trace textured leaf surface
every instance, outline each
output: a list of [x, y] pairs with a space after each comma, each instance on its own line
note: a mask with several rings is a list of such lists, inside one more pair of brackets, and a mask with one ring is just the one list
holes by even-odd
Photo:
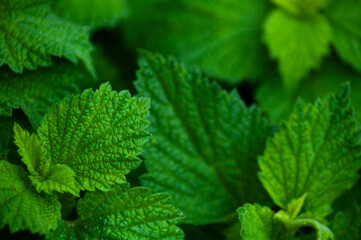
[[212, 0], [208, 1], [198, 0], [133, 0], [129, 1], [130, 9], [130, 18], [127, 25], [127, 31], [130, 43], [148, 49], [158, 51], [164, 54], [172, 54], [187, 64], [200, 66], [207, 74], [218, 77], [227, 82], [236, 83], [246, 78], [256, 78], [260, 76], [264, 67], [266, 52], [261, 42], [261, 27], [269, 6], [268, 1], [264, 0], [243, 1], [235, 0]]
[[265, 23], [265, 41], [269, 47], [271, 56], [279, 61], [279, 68], [282, 75], [285, 86], [290, 89], [295, 88], [300, 80], [308, 75], [311, 69], [318, 68], [321, 63], [322, 57], [328, 54], [329, 50], [329, 43], [331, 39], [331, 30], [328, 22], [322, 15], [316, 14], [301, 18], [297, 18], [282, 10], [274, 10], [269, 15]]
[[239, 218], [242, 225], [240, 234], [243, 240], [273, 240], [280, 239], [281, 233], [284, 229], [282, 228], [282, 224], [275, 218], [275, 214], [272, 210], [267, 207], [262, 207], [256, 204], [255, 205], [247, 204], [238, 209]]
[[187, 222], [199, 224], [212, 222], [225, 217], [236, 209], [239, 203], [250, 201], [264, 202], [267, 196], [255, 175], [258, 169], [256, 157], [263, 152], [265, 140], [270, 132], [270, 128], [257, 107], [247, 108], [235, 91], [230, 93], [221, 90], [217, 84], [212, 84], [197, 71], [190, 71], [181, 64], [177, 63], [174, 59], [166, 60], [159, 55], [144, 52], [139, 62], [140, 66], [136, 86], [139, 93], [152, 99], [151, 123], [150, 131], [153, 137], [151, 142], [145, 149], [146, 167], [150, 173], [143, 177], [144, 183], [157, 192], [167, 192], [171, 194], [173, 204], [185, 214]]
[[81, 184], [82, 188], [93, 190], [96, 188], [103, 190], [107, 190], [115, 183], [120, 183], [125, 181], [124, 175], [140, 164], [140, 160], [136, 156], [141, 153], [143, 144], [147, 141], [148, 134], [144, 129], [149, 125], [146, 119], [148, 115], [149, 99], [143, 98], [132, 98], [127, 90], [119, 92], [111, 91], [110, 84], [102, 84], [99, 90], [94, 92], [90, 89], [84, 91], [81, 95], [71, 96], [64, 99], [61, 103], [54, 106], [50, 109], [49, 114], [45, 117], [41, 127], [38, 132], [40, 137], [44, 144], [47, 158], [49, 158], [53, 164], [64, 164], [70, 167], [76, 175], [76, 180]]
[[0, 7], [0, 66], [6, 63], [15, 73], [21, 73], [24, 68], [33, 70], [40, 66], [49, 66], [51, 63], [51, 56], [65, 57], [71, 61], [76, 62], [81, 59], [90, 71], [94, 72], [91, 61], [90, 52], [92, 47], [88, 39], [88, 33], [78, 26], [59, 19], [50, 10], [49, 5], [51, 1], [41, 0], [28, 0], [24, 1], [16, 0], [2, 0]]
[[357, 179], [357, 172], [360, 167], [359, 158], [360, 147], [357, 143], [357, 130], [355, 130], [355, 122], [353, 118], [353, 112], [350, 106], [349, 91], [349, 86], [345, 85], [337, 95], [331, 95], [322, 100], [318, 100], [315, 104], [305, 104], [302, 100], [298, 100], [288, 121], [282, 125], [278, 133], [267, 142], [265, 153], [260, 159], [260, 178], [263, 184], [277, 205], [283, 208], [291, 201], [307, 193], [307, 197], [304, 207], [305, 212], [309, 211], [324, 216], [330, 212], [330, 205], [335, 198], [352, 186]]
[[168, 204], [169, 195], [163, 193], [159, 194], [151, 194], [149, 189], [140, 187], [136, 188], [129, 188], [128, 184], [124, 184], [119, 186], [115, 186], [112, 191], [106, 192], [88, 192], [83, 200], [78, 203], [78, 209], [79, 219], [72, 223], [60, 223], [58, 229], [47, 236], [47, 239], [57, 240], [96, 239], [100, 238], [103, 239], [135, 240], [160, 239], [174, 240], [183, 239], [183, 231], [174, 225], [182, 215], [179, 211], [175, 210], [174, 207]]
[[361, 238], [361, 211], [360, 206], [355, 206], [351, 208], [350, 208], [346, 211], [337, 213], [335, 217], [331, 222], [331, 228], [335, 235], [335, 239], [350, 240], [357, 240]]
[[0, 161], [0, 228], [4, 228], [4, 225], [8, 224], [11, 232], [28, 229], [33, 233], [45, 233], [57, 227], [57, 220], [60, 219], [60, 203], [57, 201], [55, 196], [39, 193], [32, 187], [29, 179], [24, 169], [19, 166], [11, 164], [5, 161]]
[[126, 14], [125, 7], [125, 0], [60, 0], [55, 3], [54, 10], [57, 15], [68, 20], [79, 24], [88, 26], [92, 28], [96, 28], [106, 26], [113, 26]]
[[60, 164], [54, 164], [56, 165], [51, 165], [44, 176], [29, 176], [33, 184], [36, 188], [38, 192], [43, 191], [48, 194], [52, 194], [54, 190], [61, 193], [68, 192], [76, 196], [79, 196], [80, 187], [77, 181], [75, 180], [76, 178], [75, 174], [70, 167]]
[[16, 122], [14, 126], [15, 139], [15, 143], [19, 148], [18, 153], [22, 156], [22, 160], [27, 167], [31, 175], [29, 177], [32, 183], [36, 188], [38, 192], [44, 191], [46, 193], [50, 194], [54, 191], [63, 192], [69, 192], [77, 196], [80, 190], [79, 185], [76, 181], [74, 172], [68, 166], [59, 164], [51, 165], [50, 161], [44, 157], [44, 151], [42, 146], [35, 134], [30, 135], [27, 131], [22, 129]]
[[[24, 71], [24, 73], [20, 75], [14, 73], [1, 67], [0, 74], [0, 115], [10, 115], [11, 117], [12, 108], [21, 108], [29, 118], [34, 128], [35, 129], [40, 126], [43, 116], [47, 113], [50, 106], [64, 98], [66, 96], [78, 91], [78, 87], [75, 85], [76, 81], [84, 77], [84, 73], [81, 72], [78, 67], [70, 63], [60, 61], [56, 61], [53, 66], [46, 68], [42, 68], [35, 71]], [[4, 114], [4, 106], [8, 106], [7, 109], [8, 114]]]
[[343, 60], [353, 66], [356, 70], [361, 71], [361, 29], [360, 25], [361, 19], [361, 2], [357, 0], [341, 1], [343, 0], [332, 0], [330, 4], [327, 9], [326, 14], [329, 17], [332, 29], [332, 41], [335, 48], [337, 52]]

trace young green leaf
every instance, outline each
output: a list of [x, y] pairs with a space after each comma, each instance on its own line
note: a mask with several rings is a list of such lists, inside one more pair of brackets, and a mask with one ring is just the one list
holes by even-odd
[[85, 77], [81, 70], [76, 65], [63, 61], [55, 61], [53, 66], [46, 68], [41, 68], [35, 71], [24, 71], [22, 75], [16, 74], [9, 70], [1, 68], [0, 73], [0, 115], [4, 115], [11, 116], [12, 108], [21, 108], [29, 118], [29, 119], [35, 130], [40, 126], [43, 117], [48, 111], [51, 105], [58, 102], [66, 96], [79, 91], [76, 82]]
[[75, 1], [71, 0], [59, 0], [55, 2], [54, 10], [57, 15], [62, 17], [72, 22], [91, 27], [93, 29], [101, 27], [110, 27], [115, 25], [126, 13], [125, 8], [125, 0], [79, 0]]
[[36, 188], [38, 192], [44, 191], [46, 193], [51, 194], [52, 191], [65, 192], [69, 192], [75, 195], [79, 194], [80, 189], [79, 185], [76, 181], [74, 172], [68, 166], [59, 164], [51, 165], [50, 161], [45, 158], [43, 148], [36, 135], [34, 134], [30, 135], [27, 131], [22, 129], [16, 122], [14, 128], [15, 138], [15, 142], [19, 149], [19, 153], [22, 157], [22, 159], [31, 175], [29, 177], [32, 183]]
[[144, 153], [146, 166], [149, 172], [143, 178], [143, 182], [157, 192], [168, 192], [172, 197], [172, 203], [186, 215], [186, 222], [196, 224], [203, 224], [213, 222], [224, 218], [241, 204], [250, 201], [264, 202], [268, 197], [259, 182], [256, 175], [258, 169], [256, 157], [263, 152], [266, 137], [270, 134], [270, 127], [258, 108], [254, 106], [247, 108], [235, 91], [229, 93], [222, 91], [218, 84], [211, 83], [196, 70], [189, 70], [173, 59], [167, 60], [159, 55], [143, 52], [139, 61], [140, 69], [137, 74], [136, 87], [139, 93], [152, 99], [151, 125], [150, 131], [153, 136], [153, 141], [145, 147]]
[[242, 225], [240, 234], [243, 240], [282, 240], [281, 235], [285, 232], [283, 227], [279, 220], [275, 219], [275, 214], [272, 210], [267, 207], [262, 207], [256, 203], [255, 205], [249, 204], [245, 204], [244, 206], [239, 208], [237, 211], [238, 212], [240, 221]]
[[347, 211], [343, 212], [338, 212], [334, 218], [331, 222], [331, 228], [335, 235], [335, 239], [350, 240], [356, 240], [361, 239], [361, 210], [360, 206], [355, 206], [353, 207], [348, 209]]
[[330, 21], [331, 26], [332, 30], [332, 42], [337, 52], [343, 60], [353, 66], [356, 70], [361, 71], [361, 29], [360, 25], [361, 17], [360, 13], [361, 11], [361, 2], [357, 0], [341, 1], [343, 0], [331, 0], [330, 4], [326, 10], [326, 14]]
[[61, 207], [55, 196], [39, 193], [32, 187], [29, 179], [24, 169], [19, 166], [11, 164], [6, 161], [0, 161], [0, 229], [4, 227], [8, 223], [11, 233], [27, 229], [34, 233], [45, 233], [52, 229], [56, 229], [58, 219], [60, 219], [60, 209]]
[[50, 110], [49, 114], [45, 116], [41, 126], [38, 131], [39, 136], [44, 145], [46, 156], [53, 164], [64, 164], [71, 168], [76, 175], [76, 180], [80, 183], [81, 187], [90, 190], [100, 189], [107, 190], [115, 183], [122, 183], [126, 181], [124, 175], [139, 165], [141, 161], [137, 156], [141, 153], [143, 144], [147, 141], [149, 134], [144, 130], [149, 124], [147, 120], [149, 104], [149, 99], [143, 98], [132, 98], [128, 91], [114, 92], [108, 84], [102, 84], [99, 90], [93, 91], [89, 89], [78, 95], [66, 97], [61, 103], [53, 106]]
[[262, 182], [276, 204], [285, 209], [292, 199], [296, 199], [307, 193], [307, 197], [304, 206], [304, 212], [311, 212], [321, 217], [330, 213], [330, 206], [333, 200], [354, 184], [358, 177], [357, 172], [360, 168], [360, 147], [357, 142], [359, 133], [356, 129], [349, 97], [349, 85], [344, 85], [337, 95], [331, 95], [324, 99], [316, 101], [314, 105], [305, 103], [299, 99], [295, 105], [294, 110], [287, 122], [281, 125], [279, 132], [272, 138], [268, 140], [264, 154], [259, 160], [261, 171], [259, 175]]
[[128, 184], [116, 185], [110, 192], [88, 192], [83, 199], [79, 201], [78, 206], [79, 219], [69, 223], [61, 221], [57, 230], [48, 234], [46, 239], [53, 240], [102, 239], [136, 240], [165, 239], [174, 240], [183, 239], [183, 231], [174, 225], [182, 215], [179, 211], [175, 210], [173, 206], [167, 204], [169, 196], [163, 193], [159, 194], [150, 194], [150, 190], [142, 187], [130, 188]]
[[65, 57], [73, 62], [77, 62], [79, 59], [83, 61], [89, 70], [94, 74], [93, 66], [92, 66], [90, 54], [92, 47], [89, 41], [87, 32], [78, 26], [62, 20], [58, 18], [50, 11], [50, 0], [1, 0], [0, 9], [0, 66], [6, 63], [15, 73], [22, 73], [24, 68], [33, 70], [40, 66], [49, 66], [51, 63], [51, 56]]
[[244, 79], [253, 79], [261, 76], [266, 60], [265, 55], [267, 54], [261, 40], [261, 27], [270, 5], [267, 0], [240, 1], [236, 0], [211, 0], [207, 1], [199, 0], [129, 0], [130, 16], [126, 26], [130, 43], [148, 49], [174, 55], [187, 64], [200, 66], [207, 74], [218, 77], [223, 81], [231, 83], [237, 83]]
[[306, 77], [311, 70], [320, 66], [322, 58], [329, 53], [329, 43], [331, 39], [331, 30], [326, 18], [319, 14], [315, 14], [303, 17], [295, 17], [284, 11], [277, 9], [270, 13], [265, 23], [265, 40], [269, 47], [271, 56], [278, 59], [280, 71], [284, 81], [285, 86], [289, 89], [294, 89], [302, 78]]

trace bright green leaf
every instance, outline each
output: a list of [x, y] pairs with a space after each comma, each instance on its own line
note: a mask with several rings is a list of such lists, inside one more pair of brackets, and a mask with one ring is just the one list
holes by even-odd
[[274, 10], [269, 15], [265, 23], [265, 41], [269, 47], [271, 56], [279, 61], [279, 68], [282, 75], [285, 86], [289, 89], [294, 89], [302, 78], [306, 77], [312, 69], [318, 68], [321, 64], [322, 58], [329, 53], [329, 43], [331, 39], [331, 30], [326, 18], [319, 14], [316, 14], [303, 17], [295, 17], [282, 10]]
[[183, 216], [180, 212], [174, 209], [174, 207], [168, 204], [169, 196], [163, 193], [159, 194], [150, 194], [150, 189], [139, 187], [135, 188], [131, 188], [126, 184], [115, 186], [112, 191], [106, 192], [88, 192], [83, 200], [80, 200], [78, 204], [78, 211], [79, 219], [73, 222], [61, 222], [58, 229], [48, 235], [46, 239], [57, 240], [108, 239], [127, 240], [131, 239], [134, 240], [161, 239], [174, 240], [183, 239], [183, 234], [182, 230], [174, 225]]
[[358, 132], [355, 128], [355, 122], [353, 118], [353, 111], [350, 106], [349, 91], [349, 86], [345, 85], [337, 95], [331, 95], [324, 99], [316, 101], [314, 105], [305, 103], [299, 99], [295, 105], [293, 112], [287, 122], [282, 124], [279, 131], [274, 137], [268, 140], [264, 154], [259, 160], [261, 171], [259, 175], [262, 182], [276, 204], [285, 209], [292, 199], [298, 198], [307, 193], [304, 207], [304, 211], [324, 216], [330, 213], [330, 206], [333, 200], [354, 184], [358, 177], [357, 172], [360, 168], [359, 157], [360, 147], [357, 142]]
[[54, 10], [57, 15], [62, 17], [68, 20], [79, 24], [88, 26], [94, 28], [113, 26], [125, 15], [125, 0], [59, 0], [55, 2]]
[[4, 227], [8, 223], [11, 233], [27, 229], [34, 233], [45, 233], [52, 229], [56, 229], [58, 219], [60, 219], [60, 209], [61, 207], [55, 196], [39, 193], [32, 187], [29, 179], [25, 171], [22, 167], [8, 163], [7, 161], [0, 161], [0, 229]]
[[47, 158], [51, 160], [52, 164], [63, 164], [68, 166], [73, 170], [76, 175], [76, 180], [80, 183], [81, 187], [91, 191], [97, 188], [104, 190], [108, 190], [115, 183], [120, 183], [125, 182], [125, 175], [132, 169], [137, 168], [141, 161], [137, 156], [142, 152], [142, 146], [147, 140], [149, 135], [144, 129], [149, 125], [146, 119], [148, 115], [149, 99], [143, 98], [132, 98], [127, 90], [119, 92], [111, 91], [110, 84], [102, 84], [99, 90], [93, 91], [89, 89], [85, 91], [80, 95], [70, 96], [66, 98], [59, 104], [54, 105], [44, 119], [38, 133], [40, 138], [44, 145]]
[[301, 16], [302, 15], [313, 14], [317, 12], [319, 10], [325, 7], [329, 2], [329, 0], [272, 0], [275, 4], [283, 8], [287, 11], [295, 15]]
[[43, 176], [29, 176], [33, 184], [37, 190], [39, 192], [43, 191], [48, 194], [52, 194], [53, 190], [61, 193], [68, 192], [76, 196], [79, 196], [80, 187], [78, 183], [75, 179], [77, 178], [75, 174], [70, 167], [60, 164], [54, 164], [56, 165], [51, 165], [49, 169], [47, 174]]
[[35, 129], [40, 126], [43, 117], [48, 111], [51, 105], [58, 102], [66, 96], [79, 91], [76, 82], [85, 77], [83, 72], [75, 65], [64, 61], [54, 61], [54, 65], [47, 68], [41, 68], [35, 71], [25, 71], [21, 76], [3, 68], [0, 71], [0, 115], [2, 115], [2, 104], [9, 105], [8, 110], [9, 114], [5, 114], [11, 116], [12, 108], [17, 108], [21, 107], [29, 119]]
[[157, 192], [168, 192], [172, 197], [172, 201], [187, 217], [186, 222], [196, 224], [210, 223], [221, 219], [232, 213], [240, 204], [250, 201], [264, 202], [268, 198], [257, 178], [257, 156], [263, 152], [266, 137], [270, 134], [270, 128], [258, 108], [254, 106], [247, 108], [235, 91], [228, 93], [224, 91], [215, 83], [211, 83], [196, 70], [189, 70], [173, 59], [167, 60], [159, 55], [143, 52], [139, 62], [140, 66], [136, 87], [139, 93], [152, 99], [151, 123], [150, 131], [153, 136], [151, 143], [147, 145], [144, 152], [146, 167], [150, 172], [143, 177], [143, 182]]
[[237, 0], [211, 0], [207, 1], [199, 0], [129, 0], [130, 16], [126, 24], [129, 41], [132, 45], [160, 52], [164, 54], [172, 54], [190, 66], [196, 65], [201, 67], [207, 74], [218, 77], [223, 81], [231, 83], [237, 83], [244, 79], [260, 77], [264, 68], [267, 54], [261, 40], [261, 27], [269, 7], [268, 0], [241, 1]]
[[33, 70], [40, 66], [44, 67], [51, 65], [51, 56], [65, 57], [73, 62], [78, 62], [79, 59], [83, 61], [89, 70], [94, 73], [90, 55], [92, 47], [88, 39], [88, 33], [78, 26], [62, 20], [54, 15], [50, 10], [50, 5], [51, 1], [47, 0], [2, 0], [0, 6], [0, 65], [7, 64], [15, 73], [22, 73], [24, 68]]
[[245, 204], [244, 206], [239, 208], [237, 211], [238, 212], [240, 221], [242, 225], [240, 234], [243, 240], [282, 240], [282, 233], [286, 233], [283, 227], [279, 220], [275, 219], [275, 214], [272, 210], [267, 207], [262, 207], [257, 204], [253, 205], [249, 204]]

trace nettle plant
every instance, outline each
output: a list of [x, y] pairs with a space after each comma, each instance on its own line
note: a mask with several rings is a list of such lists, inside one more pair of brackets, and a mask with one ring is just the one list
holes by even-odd
[[[189, 69], [172, 58], [167, 60], [160, 55], [141, 50], [135, 85], [140, 97], [131, 97], [128, 91], [113, 92], [108, 82], [95, 91], [89, 89], [78, 95], [71, 95], [51, 107], [42, 120], [37, 132], [31, 134], [14, 121], [14, 137], [21, 160], [14, 159], [8, 153], [0, 163], [0, 227], [9, 226], [11, 232], [28, 229], [33, 233], [45, 234], [45, 239], [184, 239], [184, 232], [175, 224], [180, 223], [199, 226], [224, 222], [229, 227], [224, 234], [227, 239], [261, 240], [316, 239], [360, 239], [361, 212], [352, 195], [345, 196], [352, 202], [351, 206], [333, 207], [334, 201], [352, 187], [358, 180], [358, 172], [361, 167], [360, 154], [359, 131], [355, 122], [349, 96], [350, 86], [344, 83], [337, 94], [332, 94], [311, 104], [298, 100], [289, 119], [281, 123], [278, 129], [272, 126], [256, 105], [246, 106], [236, 91], [226, 92], [216, 83], [212, 83], [197, 69]], [[147, 173], [142, 176], [141, 183], [147, 187], [131, 187], [124, 176], [130, 171], [138, 167], [141, 161], [137, 156], [141, 153], [144, 157]], [[71, 218], [74, 208], [77, 214], [75, 219]], [[151, 194], [150, 189], [157, 193]]]
[[[142, 187], [131, 188], [127, 182], [124, 175], [139, 165], [141, 161], [137, 156], [150, 135], [145, 130], [149, 123], [146, 119], [148, 115], [149, 99], [131, 97], [128, 91], [112, 92], [109, 84], [102, 84], [98, 91], [86, 90], [80, 95], [70, 96], [50, 108], [49, 112], [44, 118], [36, 134], [30, 134], [15, 122], [14, 129], [14, 137], [23, 164], [13, 163], [11, 159], [0, 161], [0, 228], [8, 224], [11, 232], [28, 229], [33, 233], [45, 234], [47, 239], [183, 239], [183, 233], [175, 224], [183, 215], [166, 201], [170, 198], [166, 193], [151, 194], [150, 189]], [[80, 197], [80, 191], [86, 191], [85, 195], [77, 201], [77, 219], [70, 221], [66, 220], [67, 215], [75, 205], [76, 197]]]

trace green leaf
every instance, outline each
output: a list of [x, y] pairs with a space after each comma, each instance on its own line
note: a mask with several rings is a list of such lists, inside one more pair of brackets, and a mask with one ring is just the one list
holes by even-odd
[[96, 188], [107, 190], [115, 183], [125, 183], [125, 175], [132, 169], [138, 167], [141, 161], [137, 156], [141, 153], [143, 144], [147, 141], [149, 134], [144, 130], [149, 124], [147, 120], [149, 104], [149, 99], [143, 98], [131, 98], [129, 91], [114, 92], [108, 84], [102, 84], [98, 91], [86, 90], [80, 95], [66, 97], [61, 103], [53, 106], [45, 117], [38, 131], [39, 136], [44, 145], [47, 158], [51, 160], [52, 164], [63, 164], [69, 166], [76, 175], [76, 180], [80, 183], [81, 187], [91, 191]]
[[331, 39], [331, 30], [326, 18], [319, 14], [315, 14], [303, 17], [295, 17], [282, 10], [273, 10], [269, 15], [265, 23], [265, 33], [264, 37], [270, 51], [271, 56], [279, 61], [279, 68], [282, 75], [285, 86], [289, 89], [294, 89], [302, 78], [306, 77], [312, 69], [318, 68], [321, 64], [322, 57], [323, 57], [329, 53], [329, 43]]
[[276, 214], [272, 210], [267, 207], [262, 207], [256, 203], [255, 205], [247, 204], [237, 210], [239, 214], [239, 218], [242, 226], [241, 229], [241, 236], [243, 240], [282, 240], [299, 239], [295, 237], [301, 233], [300, 230], [303, 227], [311, 227], [316, 229], [317, 233], [317, 240], [325, 240], [334, 239], [331, 230], [316, 220], [311, 218], [304, 218], [301, 216], [298, 218], [293, 218], [283, 211], [282, 210]]
[[344, 85], [337, 95], [331, 95], [324, 99], [316, 101], [314, 105], [304, 103], [300, 98], [296, 103], [292, 114], [287, 122], [283, 123], [274, 137], [268, 140], [264, 154], [259, 160], [261, 171], [259, 175], [262, 182], [276, 204], [285, 209], [289, 202], [307, 193], [307, 199], [305, 200], [304, 211], [324, 216], [330, 213], [330, 206], [333, 200], [354, 184], [358, 177], [357, 172], [360, 168], [359, 153], [361, 148], [357, 142], [359, 132], [355, 128], [355, 121], [353, 117], [353, 111], [350, 106], [349, 91], [349, 85]]
[[68, 166], [59, 164], [51, 165], [50, 161], [44, 157], [44, 151], [42, 146], [35, 134], [30, 135], [27, 131], [22, 129], [16, 122], [14, 126], [15, 138], [15, 142], [19, 149], [19, 153], [22, 157], [22, 161], [24, 162], [28, 169], [31, 175], [29, 177], [32, 183], [36, 188], [38, 192], [44, 191], [46, 193], [51, 194], [52, 191], [65, 192], [69, 192], [73, 194], [78, 196], [80, 190], [79, 185], [76, 181], [74, 172]]
[[9, 152], [12, 136], [13, 138], [13, 131], [12, 133], [13, 125], [13, 119], [9, 117], [1, 117], [0, 115], [0, 159], [3, 159], [3, 156], [7, 154]]
[[29, 176], [33, 184], [36, 188], [38, 192], [44, 191], [45, 193], [50, 194], [55, 191], [62, 193], [64, 192], [68, 192], [76, 196], [79, 196], [80, 187], [78, 183], [75, 179], [76, 179], [76, 175], [71, 168], [65, 165], [59, 164], [55, 164], [50, 167], [46, 175]]
[[137, 74], [136, 88], [140, 94], [151, 98], [152, 110], [150, 119], [152, 123], [150, 131], [153, 136], [151, 143], [147, 145], [144, 152], [146, 168], [150, 172], [143, 177], [143, 182], [156, 192], [168, 192], [172, 197], [173, 204], [185, 214], [187, 223], [202, 224], [217, 221], [226, 217], [234, 211], [239, 205], [251, 201], [264, 202], [269, 199], [257, 177], [257, 156], [263, 152], [266, 137], [270, 134], [270, 128], [258, 108], [254, 106], [247, 108], [235, 91], [228, 93], [224, 91], [215, 83], [211, 83], [196, 70], [189, 70], [174, 59], [167, 60], [159, 55], [143, 52], [139, 61], [140, 69]]
[[343, 212], [338, 212], [334, 218], [331, 222], [331, 228], [335, 235], [335, 239], [350, 240], [357, 240], [361, 238], [361, 210], [360, 206], [355, 206], [353, 207], [348, 209], [347, 211]]
[[70, 21], [83, 25], [88, 26], [93, 29], [101, 27], [111, 27], [116, 25], [119, 21], [126, 14], [125, 7], [125, 0], [80, 0], [76, 1], [70, 0], [60, 0], [55, 2], [54, 10], [57, 15]]
[[30, 181], [25, 171], [22, 167], [8, 163], [7, 161], [0, 161], [0, 229], [4, 227], [8, 223], [11, 233], [27, 229], [34, 233], [45, 233], [52, 229], [56, 229], [58, 219], [60, 219], [60, 209], [61, 207], [55, 196], [38, 193], [31, 185]]
[[260, 77], [267, 60], [264, 56], [267, 54], [261, 40], [261, 27], [270, 5], [267, 0], [240, 1], [236, 0], [211, 0], [207, 1], [199, 0], [133, 0], [129, 2], [130, 14], [129, 19], [126, 23], [126, 29], [129, 43], [135, 46], [174, 55], [182, 61], [191, 66], [195, 65], [200, 66], [203, 71], [210, 75], [221, 78], [220, 80], [234, 84], [244, 79], [252, 79]]
[[[79, 91], [76, 82], [80, 79], [85, 77], [83, 72], [75, 65], [64, 61], [56, 61], [53, 66], [46, 68], [41, 68], [35, 71], [24, 71], [24, 73], [20, 75], [1, 67], [0, 74], [0, 115], [6, 115], [11, 116], [12, 108], [17, 108], [21, 107], [22, 109], [28, 117], [34, 128], [37, 129], [40, 125], [43, 117], [48, 111], [51, 105], [58, 102], [66, 96]], [[8, 110], [9, 114], [2, 114], [2, 104], [9, 105]]]
[[40, 66], [44, 67], [51, 65], [51, 56], [65, 57], [71, 61], [76, 63], [79, 59], [83, 61], [89, 70], [94, 74], [93, 66], [92, 66], [90, 54], [92, 47], [89, 41], [87, 32], [78, 26], [62, 20], [58, 18], [50, 11], [50, 0], [28, 0], [24, 1], [16, 0], [2, 0], [0, 8], [0, 66], [6, 63], [15, 73], [22, 73], [24, 68], [33, 70]]
[[343, 0], [332, 0], [329, 6], [326, 10], [326, 14], [329, 18], [332, 30], [332, 42], [337, 52], [343, 60], [352, 66], [360, 72], [361, 70], [361, 29], [360, 25], [361, 17], [360, 13], [361, 9], [361, 2], [357, 0], [341, 1]]
[[275, 214], [272, 210], [267, 207], [262, 207], [257, 204], [254, 205], [250, 204], [246, 204], [242, 207], [238, 208], [237, 213], [238, 211], [240, 221], [242, 225], [240, 234], [243, 240], [282, 240], [282, 233], [285, 233], [285, 229], [279, 220], [275, 219]]
[[46, 239], [58, 240], [95, 239], [113, 239], [126, 240], [130, 239], [134, 240], [161, 239], [174, 240], [183, 239], [183, 231], [175, 225], [182, 215], [179, 211], [175, 210], [173, 206], [167, 204], [169, 196], [163, 193], [159, 194], [151, 194], [149, 189], [141, 187], [133, 188], [129, 188], [128, 184], [116, 185], [111, 192], [88, 192], [83, 199], [78, 202], [78, 211], [79, 219], [71, 223], [61, 222], [57, 230], [48, 234]]

